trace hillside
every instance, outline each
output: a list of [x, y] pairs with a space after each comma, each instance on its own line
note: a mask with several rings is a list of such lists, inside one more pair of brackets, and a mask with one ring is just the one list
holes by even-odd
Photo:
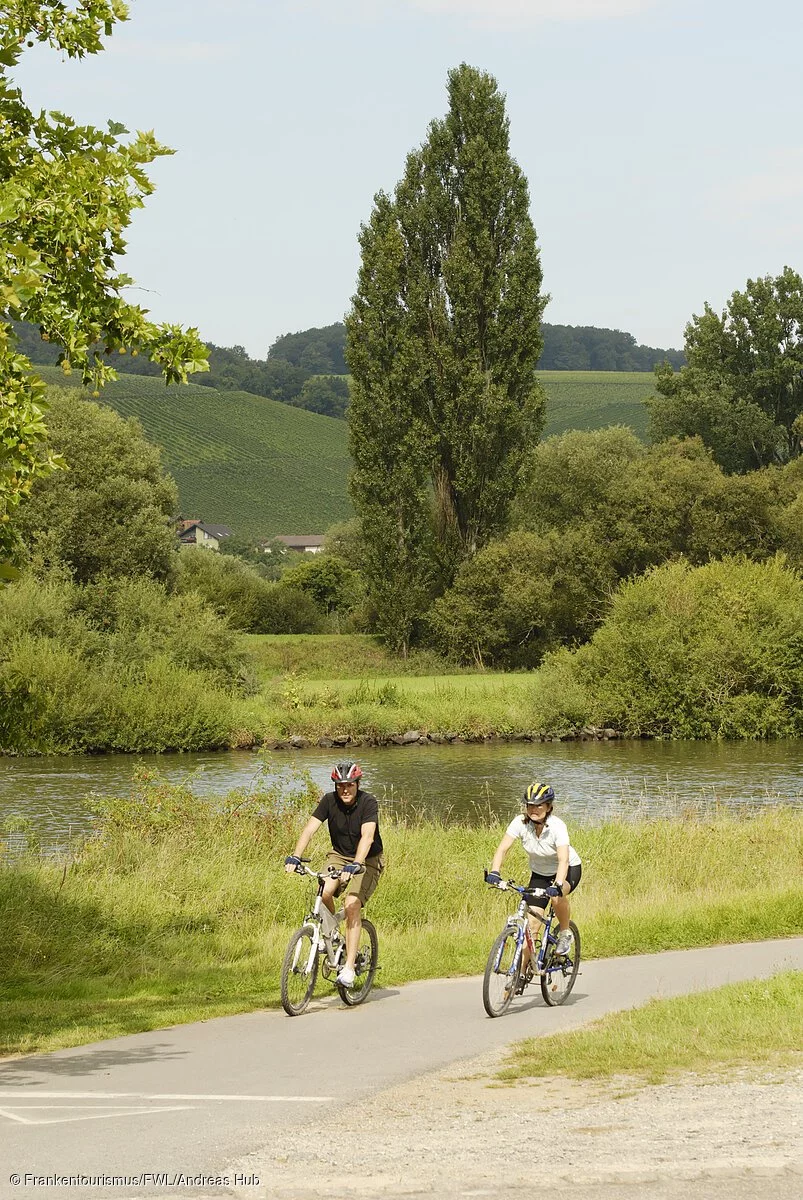
[[[197, 385], [225, 392], [238, 391], [269, 398], [322, 415], [343, 417], [348, 401], [348, 370], [345, 360], [345, 325], [339, 323], [281, 336], [271, 346], [265, 360], [252, 359], [242, 346], [220, 347], [210, 343], [209, 371], [195, 379]], [[641, 374], [647, 387], [655, 363], [668, 360], [676, 370], [686, 361], [681, 351], [637, 345], [633, 335], [618, 330], [543, 324], [544, 349], [539, 364], [541, 374], [604, 373], [610, 381], [627, 373]], [[54, 365], [59, 354], [59, 346], [41, 340], [38, 327], [24, 322], [11, 322], [21, 349], [34, 364]], [[160, 379], [159, 368], [142, 356], [125, 360], [126, 373]]]
[[544, 371], [536, 373], [547, 394], [547, 420], [543, 436], [547, 437], [562, 433], [569, 429], [597, 429], [612, 425], [629, 425], [641, 439], [646, 438], [649, 415], [643, 401], [654, 392], [654, 376], [643, 372]]
[[[237, 535], [250, 538], [266, 537], [281, 533], [319, 533], [352, 514], [346, 486], [349, 467], [346, 423], [243, 392], [221, 392], [195, 385], [167, 388], [159, 380], [142, 376], [124, 376], [103, 390], [103, 400], [123, 416], [139, 418], [148, 439], [162, 447], [166, 466], [178, 484], [182, 514], [232, 526]], [[66, 378], [57, 367], [39, 367], [40, 374], [51, 384], [81, 387], [78, 374]]]
[[[157, 378], [125, 375], [104, 390], [103, 400], [123, 416], [138, 416], [149, 439], [162, 447], [166, 464], [178, 484], [182, 514], [230, 525], [239, 536], [254, 538], [284, 533], [322, 533], [331, 524], [348, 518], [352, 512], [347, 493], [348, 458], [347, 423], [245, 392], [221, 391], [195, 385], [167, 388]], [[652, 376], [641, 372], [553, 372], [538, 372], [548, 398], [545, 438], [571, 428], [593, 429], [612, 424], [626, 424], [644, 438], [648, 417], [642, 401], [652, 390]], [[80, 387], [79, 376], [64, 377], [58, 367], [38, 367], [47, 383]]]

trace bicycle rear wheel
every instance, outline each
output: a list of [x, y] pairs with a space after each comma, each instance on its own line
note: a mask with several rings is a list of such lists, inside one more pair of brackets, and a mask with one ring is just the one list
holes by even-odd
[[508, 925], [499, 935], [493, 944], [486, 965], [483, 983], [483, 1003], [487, 1014], [491, 1017], [501, 1016], [507, 1009], [515, 993], [520, 973], [520, 956], [518, 952], [518, 929]]
[[544, 973], [541, 978], [541, 991], [545, 1003], [550, 1006], [559, 1006], [565, 1002], [572, 990], [579, 970], [580, 960], [580, 933], [574, 922], [570, 922], [570, 929], [573, 936], [573, 942], [569, 953], [564, 956], [555, 955], [555, 944], [550, 944], [546, 952], [544, 966]]
[[342, 1001], [349, 1006], [357, 1006], [366, 999], [372, 987], [378, 964], [378, 938], [374, 925], [363, 917], [357, 956], [355, 963], [355, 981], [351, 986], [337, 985]]
[[303, 926], [292, 935], [285, 954], [281, 970], [281, 1003], [286, 1013], [291, 1016], [300, 1015], [306, 1008], [313, 994], [318, 970], [318, 955], [314, 929], [310, 926]]

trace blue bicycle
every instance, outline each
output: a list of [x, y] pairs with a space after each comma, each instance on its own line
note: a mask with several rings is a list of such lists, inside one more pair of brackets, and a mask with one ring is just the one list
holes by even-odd
[[[505, 926], [494, 942], [486, 965], [483, 984], [483, 1004], [489, 1017], [499, 1017], [506, 1011], [515, 995], [522, 994], [535, 977], [539, 978], [543, 999], [550, 1007], [563, 1004], [571, 992], [579, 971], [580, 959], [580, 934], [574, 922], [570, 922], [572, 944], [568, 954], [557, 955], [558, 930], [553, 928], [555, 920], [550, 897], [546, 892], [524, 888], [510, 881], [491, 885], [501, 891], [513, 890], [521, 896], [517, 911], [508, 917]], [[533, 939], [527, 915], [537, 918], [542, 926], [539, 938]], [[523, 972], [522, 963], [525, 944], [529, 950], [529, 962]]]

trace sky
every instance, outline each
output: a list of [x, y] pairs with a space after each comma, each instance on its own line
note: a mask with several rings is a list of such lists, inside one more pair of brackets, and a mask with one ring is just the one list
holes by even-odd
[[32, 108], [61, 108], [83, 122], [121, 121], [130, 129], [150, 129], [177, 152], [149, 168], [157, 190], [133, 219], [124, 269], [138, 281], [127, 297], [149, 309], [153, 319], [196, 326], [204, 339], [222, 346], [239, 345], [260, 359], [279, 335], [342, 320], [351, 303], [359, 263], [358, 233], [379, 190], [391, 192], [402, 174], [406, 155], [425, 140], [429, 121], [445, 115], [447, 70], [464, 62], [493, 74], [506, 98], [512, 153], [528, 180], [549, 301], [546, 322], [618, 328], [651, 347], [682, 348], [685, 323], [708, 302], [718, 311], [748, 279], [803, 267], [803, 72], [799, 69], [803, 10], [798, 0], [498, 0], [129, 0], [131, 21], [117, 27], [103, 54], [74, 63], [44, 46], [26, 51], [15, 76]]

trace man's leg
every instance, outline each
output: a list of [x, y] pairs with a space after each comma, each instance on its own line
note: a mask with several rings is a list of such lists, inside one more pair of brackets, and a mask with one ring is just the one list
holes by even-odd
[[361, 916], [362, 905], [359, 896], [354, 894], [347, 894], [344, 903], [346, 923], [346, 958], [345, 967], [353, 971], [359, 947], [360, 934], [362, 925]]
[[335, 877], [325, 883], [322, 895], [322, 901], [333, 915], [335, 911], [335, 896], [337, 891], [340, 886], [340, 882], [339, 878]]
[[[341, 982], [346, 982], [348, 986], [353, 982], [354, 970], [358, 954], [362, 925], [362, 907], [372, 895], [378, 883], [381, 872], [384, 868], [383, 859], [367, 862], [365, 871], [351, 878], [343, 900], [346, 920], [346, 960], [342, 971], [338, 977]], [[344, 972], [347, 980], [340, 979]]]

